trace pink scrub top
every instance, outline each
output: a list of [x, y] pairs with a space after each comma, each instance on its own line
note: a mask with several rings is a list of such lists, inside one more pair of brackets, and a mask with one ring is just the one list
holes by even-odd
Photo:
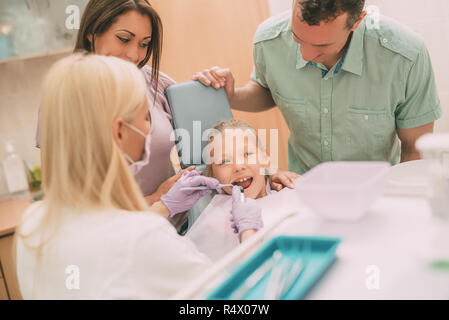
[[[151, 84], [151, 68], [145, 65], [142, 69], [147, 83], [147, 94], [149, 98], [150, 113], [152, 121], [150, 131], [150, 155], [149, 164], [143, 168], [135, 177], [145, 197], [146, 196], [153, 194], [164, 181], [175, 174], [173, 167], [170, 160], [170, 152], [174, 145], [174, 141], [170, 141], [170, 137], [173, 130], [173, 125], [172, 116], [164, 92], [167, 87], [175, 83], [175, 81], [165, 74], [159, 71], [158, 89], [156, 94]], [[36, 147], [40, 148], [40, 143], [39, 116], [38, 121], [36, 135]]]
[[[167, 87], [175, 83], [175, 81], [165, 74], [159, 71], [158, 89], [156, 94], [151, 84], [151, 67], [145, 66], [141, 69], [144, 73], [147, 84], [151, 117], [150, 137], [150, 155], [149, 164], [141, 169], [135, 177], [145, 197], [146, 196], [153, 194], [164, 181], [175, 174], [170, 158], [171, 149], [174, 147], [174, 141], [170, 141], [170, 137], [173, 131], [173, 122], [172, 117], [167, 100], [164, 93]], [[155, 94], [156, 99], [154, 103]]]

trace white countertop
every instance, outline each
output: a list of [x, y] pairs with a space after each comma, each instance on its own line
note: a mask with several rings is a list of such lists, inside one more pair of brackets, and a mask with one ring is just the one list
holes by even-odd
[[[437, 250], [436, 239], [444, 226], [442, 222], [432, 216], [430, 206], [425, 198], [409, 197], [382, 197], [372, 206], [368, 215], [356, 222], [346, 223], [327, 221], [317, 216], [307, 209], [301, 209], [301, 214], [284, 222], [269, 235], [273, 236], [281, 234], [300, 235], [316, 235], [341, 237], [342, 241], [337, 249], [335, 261], [315, 286], [304, 298], [309, 299], [449, 299], [449, 270], [439, 270], [429, 266], [434, 257], [444, 258]], [[449, 243], [446, 239], [447, 259], [449, 259]], [[378, 274], [378, 289], [376, 285], [376, 274]], [[375, 286], [370, 290], [367, 283]], [[448, 226], [445, 233], [449, 234]]]

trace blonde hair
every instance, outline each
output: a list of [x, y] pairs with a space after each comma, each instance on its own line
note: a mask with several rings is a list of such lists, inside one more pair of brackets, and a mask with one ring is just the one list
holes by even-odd
[[[100, 56], [92, 54], [78, 53], [62, 59], [52, 66], [44, 81], [41, 102], [41, 155], [45, 210], [45, 215], [38, 227], [28, 234], [22, 234], [19, 227], [19, 237], [23, 238], [25, 245], [32, 247], [24, 241], [39, 229], [50, 234], [57, 232], [53, 222], [57, 221], [62, 208], [67, 207], [82, 209], [103, 209], [114, 208], [131, 211], [142, 211], [147, 209], [147, 205], [122, 153], [113, 138], [112, 124], [115, 118], [122, 117], [124, 121], [131, 122], [135, 119], [146, 98], [145, 80], [141, 72], [136, 66], [119, 58]], [[40, 249], [52, 236], [41, 237], [39, 244], [34, 249]]]
[[[213, 125], [212, 130], [216, 134], [211, 135], [208, 140], [206, 146], [210, 145], [214, 141], [214, 137], [218, 134], [224, 134], [226, 129], [241, 129], [246, 131], [250, 131], [256, 138], [258, 146], [261, 151], [266, 152], [264, 147], [257, 136], [256, 130], [252, 126], [246, 122], [239, 120], [222, 120]], [[214, 177], [213, 173], [212, 164], [206, 164], [206, 175], [210, 177]]]

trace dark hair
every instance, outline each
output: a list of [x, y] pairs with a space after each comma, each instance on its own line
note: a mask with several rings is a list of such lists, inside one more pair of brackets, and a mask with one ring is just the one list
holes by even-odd
[[[74, 52], [85, 50], [89, 52], [95, 52], [95, 46], [94, 35], [99, 35], [107, 31], [110, 26], [115, 23], [119, 16], [127, 12], [134, 10], [149, 17], [152, 28], [151, 41], [145, 57], [138, 65], [139, 68], [145, 67], [151, 56], [152, 60], [152, 75], [151, 80], [154, 88], [157, 92], [157, 86], [159, 74], [159, 69], [162, 52], [162, 47], [163, 29], [161, 20], [158, 14], [147, 0], [90, 0], [85, 9], [80, 24], [80, 28], [78, 32]], [[93, 35], [91, 44], [87, 37], [90, 33]]]
[[351, 29], [359, 18], [363, 10], [365, 4], [365, 0], [297, 0], [297, 5], [301, 5], [302, 21], [305, 21], [310, 26], [319, 25], [321, 21], [328, 22], [333, 20], [338, 16], [346, 12], [348, 13], [347, 29]]

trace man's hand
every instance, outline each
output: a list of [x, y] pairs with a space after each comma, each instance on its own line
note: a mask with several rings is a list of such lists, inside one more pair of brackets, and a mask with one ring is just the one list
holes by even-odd
[[213, 66], [215, 67], [198, 72], [192, 76], [192, 80], [197, 80], [206, 86], [212, 86], [217, 89], [224, 87], [229, 101], [232, 101], [234, 99], [235, 91], [235, 81], [233, 76], [229, 68], [221, 68], [217, 66]]
[[232, 109], [249, 112], [260, 112], [268, 110], [275, 106], [275, 103], [272, 98], [271, 93], [269, 90], [263, 87], [258, 83], [251, 80], [244, 86], [239, 88], [235, 88], [235, 80], [229, 68], [221, 68], [217, 66], [198, 72], [192, 76], [192, 79], [199, 81], [206, 86], [212, 86], [217, 89], [224, 87], [229, 102]]
[[417, 139], [423, 135], [429, 133], [433, 133], [434, 129], [434, 121], [425, 125], [419, 127], [407, 129], [397, 129], [397, 133], [399, 138], [401, 142], [401, 163], [414, 160], [418, 160], [421, 158], [419, 152], [415, 146]]

